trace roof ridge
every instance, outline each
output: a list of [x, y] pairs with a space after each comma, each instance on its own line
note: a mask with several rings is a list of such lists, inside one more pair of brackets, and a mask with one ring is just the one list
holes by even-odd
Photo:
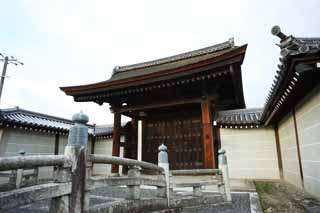
[[118, 73], [129, 71], [142, 68], [173, 62], [178, 60], [182, 60], [207, 54], [223, 50], [229, 48], [235, 47], [234, 44], [234, 38], [230, 38], [229, 40], [224, 42], [206, 47], [199, 49], [182, 53], [174, 55], [145, 62], [128, 65], [122, 66], [123, 67], [117, 66], [115, 67], [113, 71], [112, 76], [113, 76]]
[[249, 108], [241, 109], [225, 110], [217, 111], [217, 113], [229, 113], [244, 112], [252, 112], [261, 111], [261, 112], [265, 109], [262, 107], [258, 108]]

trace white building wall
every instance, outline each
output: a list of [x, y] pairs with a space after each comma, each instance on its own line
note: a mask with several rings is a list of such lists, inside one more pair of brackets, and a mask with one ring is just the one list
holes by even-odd
[[[54, 155], [55, 138], [55, 134], [36, 131], [32, 131], [21, 129], [6, 128], [1, 130], [2, 136], [0, 142], [0, 156], [15, 156], [19, 155], [19, 151], [25, 151], [27, 155]], [[53, 167], [39, 167], [39, 179], [53, 178]], [[59, 154], [64, 154], [64, 150], [68, 140], [68, 135], [59, 135]], [[87, 149], [90, 154], [91, 148], [91, 143], [89, 140]]]
[[279, 172], [275, 139], [274, 128], [260, 128], [258, 129], [220, 129], [221, 144], [221, 148], [225, 149], [228, 161], [229, 171], [231, 179], [232, 178], [265, 179], [279, 179]]
[[[107, 139], [95, 141], [94, 154], [97, 154], [108, 155], [112, 156], [112, 145], [113, 141], [112, 137]], [[107, 175], [111, 174], [111, 164], [94, 164], [93, 170], [93, 174], [96, 175]], [[123, 147], [120, 147], [120, 157], [123, 157]], [[120, 139], [121, 142], [125, 141], [124, 140], [124, 136], [121, 136]], [[122, 166], [120, 166], [119, 168], [120, 174], [122, 171]]]
[[[94, 154], [112, 155], [112, 138], [107, 138], [109, 139], [100, 140], [96, 141], [95, 144]], [[94, 164], [93, 170], [93, 174], [95, 175], [99, 175], [110, 174], [111, 172], [111, 165], [101, 164]]]
[[[54, 149], [55, 139], [54, 134], [50, 134], [42, 132], [33, 132], [21, 129], [5, 129], [6, 137], [1, 139], [1, 143], [6, 144], [5, 156], [14, 156], [19, 155], [19, 151], [25, 151], [27, 155], [50, 155], [54, 154]], [[53, 167], [39, 167], [39, 175], [40, 179], [52, 178], [53, 172]]]
[[311, 93], [302, 101], [296, 107], [296, 112], [297, 130], [298, 132], [300, 149], [302, 166], [303, 170], [304, 189], [320, 198], [320, 86]]
[[279, 133], [279, 137], [281, 153], [283, 168], [283, 175], [285, 180], [299, 187], [302, 187], [300, 172], [299, 166], [299, 162], [297, 148], [296, 137], [295, 133], [294, 120], [292, 115], [292, 111], [289, 114], [280, 121], [278, 125]]

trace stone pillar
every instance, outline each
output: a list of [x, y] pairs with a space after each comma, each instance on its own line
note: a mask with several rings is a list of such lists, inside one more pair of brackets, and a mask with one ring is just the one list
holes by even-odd
[[229, 175], [227, 162], [227, 158], [225, 154], [226, 152], [225, 150], [221, 149], [219, 151], [219, 155], [218, 159], [219, 163], [219, 168], [222, 172], [223, 183], [225, 188], [226, 200], [230, 202], [232, 201], [231, 194]]
[[[119, 157], [120, 155], [120, 137], [121, 119], [121, 114], [118, 112], [114, 112], [114, 118], [113, 135], [113, 139], [112, 152], [112, 156]], [[119, 173], [119, 165], [113, 164], [112, 167], [112, 173]]]
[[[159, 149], [158, 158], [158, 166], [163, 168], [164, 169], [164, 173], [166, 184], [166, 194], [165, 194], [168, 200], [168, 207], [169, 205], [169, 197], [170, 199], [169, 193], [169, 189], [170, 185], [169, 180], [169, 165], [168, 156], [167, 147], [163, 144], [159, 146], [158, 151]], [[158, 188], [159, 192], [160, 192], [164, 190]], [[162, 194], [161, 196], [163, 196]]]
[[202, 120], [203, 141], [204, 161], [204, 168], [210, 169], [215, 168], [216, 168], [215, 155], [214, 151], [215, 151], [214, 145], [213, 132], [213, 124], [211, 108], [210, 100], [204, 99], [206, 100], [202, 100], [201, 104]]
[[68, 143], [65, 149], [65, 155], [70, 155], [73, 161], [71, 179], [72, 183], [72, 188], [70, 198], [69, 208], [69, 212], [89, 212], [89, 193], [87, 192], [86, 179], [86, 154], [88, 139], [88, 128], [86, 125], [89, 119], [88, 116], [81, 112], [76, 114], [72, 117], [72, 121], [76, 124], [70, 128], [69, 133], [68, 139]]

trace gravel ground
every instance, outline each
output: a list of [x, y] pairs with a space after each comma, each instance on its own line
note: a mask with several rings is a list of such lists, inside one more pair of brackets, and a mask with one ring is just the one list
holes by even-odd
[[259, 194], [261, 206], [266, 213], [278, 212], [287, 213], [285, 212], [292, 213], [320, 213], [320, 201], [311, 195], [300, 189], [288, 183], [281, 181], [257, 181], [255, 182], [257, 190]]

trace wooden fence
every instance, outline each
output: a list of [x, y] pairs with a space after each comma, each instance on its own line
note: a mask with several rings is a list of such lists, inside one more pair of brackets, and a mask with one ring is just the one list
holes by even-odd
[[[91, 154], [87, 154], [86, 146], [88, 134], [88, 130], [85, 125], [88, 119], [83, 113], [78, 113], [73, 118], [75, 125], [70, 129], [68, 141], [64, 155], [19, 156], [13, 157], [0, 157], [0, 172], [7, 171], [14, 171], [6, 174], [16, 174], [10, 177], [14, 179], [15, 188], [0, 193], [0, 211], [10, 209], [29, 204], [46, 199], [51, 199], [50, 212], [89, 212], [89, 197], [90, 191], [102, 186], [126, 186], [128, 190], [127, 199], [133, 200], [141, 198], [140, 189], [141, 185], [155, 186], [157, 191], [157, 196], [163, 198], [167, 198], [169, 203], [169, 172], [168, 157], [166, 147], [163, 145], [159, 147], [158, 165], [135, 160], [104, 155]], [[30, 169], [37, 171], [39, 167], [46, 167], [51, 166], [55, 167], [54, 176], [54, 180], [50, 182], [39, 184], [35, 181], [33, 186], [21, 187], [24, 171]], [[128, 166], [128, 176], [114, 177], [92, 176], [92, 164], [110, 164]], [[214, 174], [217, 179], [213, 184], [217, 184], [221, 193], [226, 194], [225, 185], [225, 180], [229, 178], [223, 174], [223, 170], [208, 170], [172, 171], [173, 175], [186, 174], [190, 175], [195, 173], [200, 174], [208, 173]], [[195, 195], [201, 195], [201, 189], [198, 183], [188, 184], [194, 188]], [[150, 178], [141, 175], [141, 170], [148, 170], [148, 174], [158, 176], [155, 178]], [[36, 171], [33, 176], [37, 175]]]

